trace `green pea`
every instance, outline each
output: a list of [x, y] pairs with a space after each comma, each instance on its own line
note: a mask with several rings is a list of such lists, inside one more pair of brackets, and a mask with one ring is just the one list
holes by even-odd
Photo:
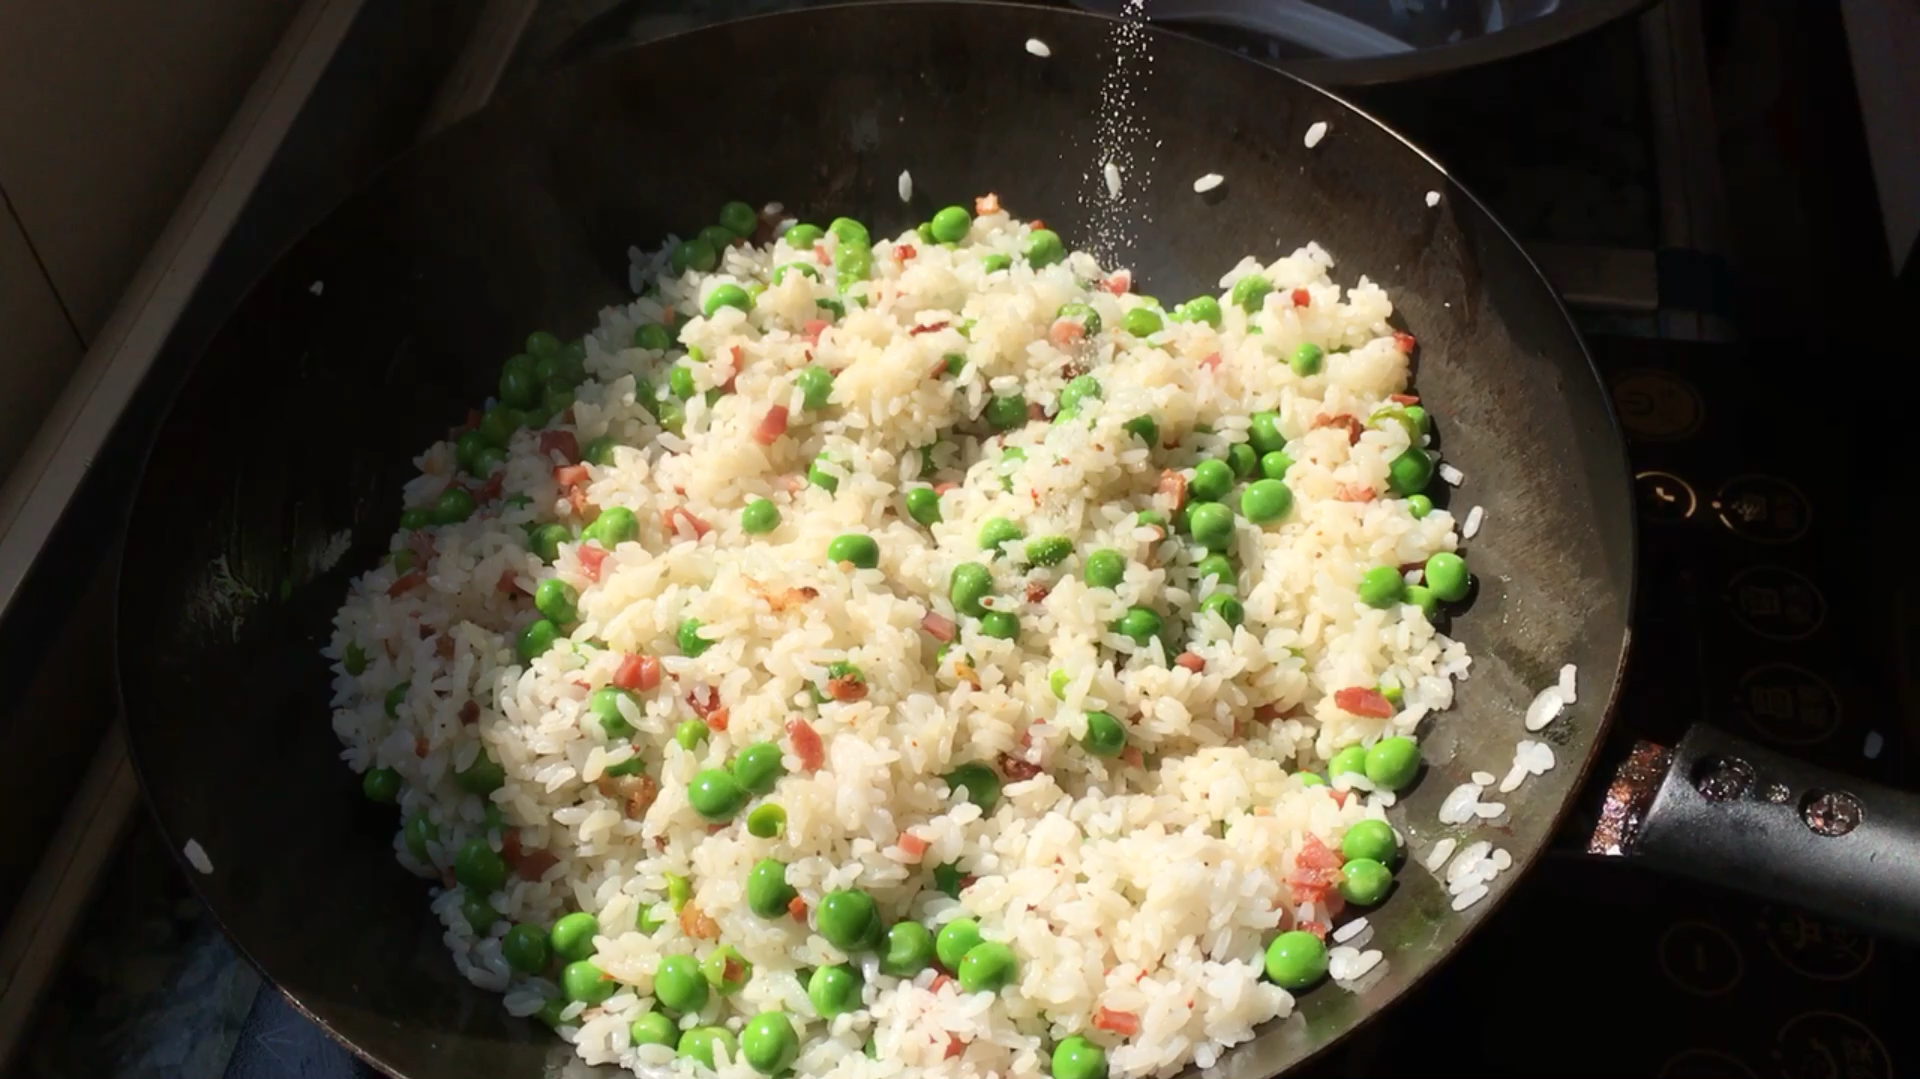
[[1422, 519], [1432, 512], [1433, 506], [1432, 500], [1426, 495], [1415, 493], [1406, 498], [1408, 513], [1415, 519]]
[[1362, 906], [1371, 906], [1383, 900], [1392, 887], [1392, 872], [1379, 862], [1368, 858], [1352, 858], [1341, 867], [1338, 887], [1339, 893], [1350, 903]]
[[548, 619], [540, 618], [530, 623], [521, 630], [516, 637], [516, 652], [522, 663], [529, 663], [550, 649], [556, 642], [560, 635], [558, 627]]
[[1010, 395], [993, 397], [987, 403], [983, 412], [984, 419], [995, 431], [1006, 431], [1023, 425], [1027, 420], [1027, 404], [1023, 394], [1016, 393]]
[[505, 769], [486, 755], [480, 755], [465, 770], [456, 769], [454, 776], [455, 782], [463, 791], [482, 796], [489, 795], [503, 786], [505, 781]]
[[1084, 580], [1089, 586], [1110, 589], [1117, 587], [1124, 579], [1126, 566], [1124, 558], [1117, 550], [1103, 548], [1091, 552], [1086, 558], [1083, 569]]
[[[978, 618], [986, 612], [981, 600], [992, 593], [992, 576], [987, 567], [978, 563], [966, 562], [955, 566], [950, 578], [949, 589], [949, 598], [956, 610], [963, 614]], [[982, 541], [986, 539], [983, 528]]]
[[905, 504], [909, 517], [917, 523], [929, 527], [942, 520], [939, 495], [930, 488], [918, 487], [909, 490], [905, 496]]
[[706, 1005], [709, 995], [709, 986], [700, 971], [697, 961], [689, 955], [671, 955], [661, 958], [654, 976], [654, 990], [656, 998], [666, 1008], [683, 1013], [697, 1012]]
[[434, 501], [428, 511], [428, 517], [431, 524], [444, 525], [462, 522], [470, 518], [476, 508], [476, 502], [472, 494], [460, 486], [449, 486]]
[[1245, 478], [1253, 475], [1259, 468], [1258, 456], [1250, 445], [1245, 443], [1236, 443], [1229, 448], [1227, 460], [1228, 466], [1236, 478]]
[[1330, 779], [1345, 774], [1365, 774], [1366, 751], [1365, 747], [1354, 745], [1345, 748], [1335, 753], [1328, 763], [1327, 773]]
[[624, 738], [631, 735], [634, 729], [625, 717], [621, 708], [621, 701], [631, 702], [638, 710], [639, 704], [638, 697], [630, 691], [609, 685], [596, 690], [588, 698], [588, 709], [596, 718], [609, 738]]
[[1317, 773], [1307, 772], [1301, 772], [1296, 775], [1303, 788], [1325, 786], [1328, 781]]
[[[1294, 461], [1283, 451], [1272, 451], [1260, 458], [1260, 473], [1265, 479], [1277, 482], [1284, 481], [1288, 470]], [[1291, 493], [1289, 489], [1288, 494], [1288, 502], [1289, 508], [1291, 503]]]
[[672, 341], [668, 330], [662, 325], [655, 323], [647, 323], [637, 328], [633, 337], [633, 345], [639, 348], [656, 351], [663, 351], [671, 347]]
[[739, 1042], [741, 1058], [750, 1066], [764, 1075], [773, 1075], [787, 1069], [799, 1054], [799, 1037], [790, 1019], [779, 1011], [764, 1011], [750, 1018], [740, 1032]]
[[578, 591], [568, 583], [558, 578], [549, 578], [540, 582], [535, 591], [534, 607], [549, 620], [557, 624], [563, 624], [575, 621], [578, 615], [577, 609]]
[[759, 226], [759, 215], [749, 204], [738, 201], [731, 201], [721, 207], [718, 216], [718, 223], [736, 237], [743, 238], [751, 236]]
[[1435, 470], [1434, 457], [1424, 449], [1410, 448], [1393, 459], [1389, 465], [1388, 487], [1393, 493], [1405, 496], [1411, 496], [1423, 490], [1430, 482]]
[[717, 224], [702, 227], [696, 236], [711, 246], [717, 254], [723, 252], [733, 244], [737, 238], [731, 230]]
[[1210, 459], [1201, 461], [1195, 466], [1194, 473], [1189, 485], [1189, 493], [1194, 500], [1205, 502], [1215, 502], [1225, 497], [1233, 486], [1234, 476], [1230, 466], [1220, 461]]
[[663, 874], [666, 881], [668, 900], [671, 911], [676, 914], [680, 913], [692, 896], [692, 885], [689, 879], [679, 873], [667, 872]]
[[845, 243], [870, 246], [871, 240], [869, 231], [860, 221], [846, 217], [838, 217], [829, 224], [827, 231], [837, 239]]
[[670, 392], [682, 401], [692, 398], [696, 391], [692, 370], [689, 365], [676, 363], [669, 370], [668, 384]]
[[1402, 705], [1404, 698], [1404, 693], [1401, 687], [1395, 683], [1382, 681], [1377, 687], [1379, 692], [1396, 708]]
[[1349, 860], [1358, 859], [1368, 859], [1383, 865], [1392, 864], [1398, 851], [1393, 829], [1385, 821], [1369, 818], [1353, 823], [1343, 837], [1340, 847], [1343, 857]]
[[961, 765], [945, 775], [944, 780], [953, 792], [965, 787], [968, 801], [979, 807], [985, 813], [991, 813], [1000, 798], [1001, 786], [998, 774], [985, 764], [973, 762]]
[[461, 911], [463, 916], [476, 933], [484, 935], [500, 917], [500, 913], [492, 904], [489, 895], [469, 889], [462, 894]]
[[1109, 1072], [1105, 1050], [1081, 1036], [1073, 1035], [1062, 1040], [1055, 1046], [1050, 1059], [1050, 1074], [1053, 1079], [1107, 1079]]
[[1130, 609], [1109, 627], [1113, 632], [1129, 638], [1138, 646], [1143, 648], [1161, 632], [1163, 623], [1159, 613], [1145, 607], [1135, 606]]
[[981, 617], [980, 631], [984, 636], [1005, 640], [1017, 640], [1019, 636], [1019, 621], [1015, 615], [1006, 611], [989, 610]]
[[1260, 274], [1251, 274], [1237, 281], [1230, 291], [1230, 301], [1250, 314], [1261, 310], [1265, 297], [1274, 290], [1271, 282]]
[[676, 1045], [680, 1034], [678, 1027], [670, 1018], [661, 1012], [653, 1011], [642, 1014], [630, 1024], [630, 1043], [636, 1046], [651, 1045]]
[[936, 954], [942, 966], [956, 971], [967, 953], [982, 942], [979, 925], [973, 918], [956, 918], [942, 926], [936, 937]]
[[746, 821], [748, 833], [759, 838], [775, 838], [784, 832], [787, 817], [786, 811], [779, 804], [765, 803], [751, 810]]
[[1058, 234], [1048, 229], [1037, 229], [1030, 234], [1024, 247], [1024, 256], [1029, 265], [1037, 269], [1057, 263], [1064, 259], [1066, 254], [1065, 246]]
[[802, 394], [804, 408], [811, 410], [817, 410], [823, 408], [829, 403], [834, 383], [834, 375], [822, 366], [815, 364], [802, 369], [796, 377], [796, 383]]
[[980, 548], [991, 553], [997, 558], [1002, 552], [1002, 544], [1023, 538], [1023, 531], [1011, 521], [1002, 517], [992, 517], [983, 522], [977, 536], [977, 541]]
[[431, 523], [424, 509], [413, 508], [404, 510], [400, 516], [399, 527], [406, 530], [415, 531], [426, 527]]
[[752, 301], [746, 290], [735, 284], [725, 283], [712, 288], [702, 305], [703, 314], [710, 319], [721, 309], [731, 307], [743, 311], [751, 311]]
[[734, 759], [731, 770], [734, 778], [746, 791], [756, 795], [769, 793], [785, 773], [781, 749], [775, 743], [763, 741], [751, 744], [742, 748]]
[[1081, 403], [1090, 398], [1097, 399], [1102, 396], [1102, 386], [1092, 375], [1080, 375], [1070, 380], [1062, 390], [1059, 401], [1061, 414], [1076, 413]]
[[1378, 788], [1397, 791], [1411, 784], [1420, 769], [1420, 757], [1417, 745], [1409, 738], [1393, 736], [1381, 740], [1366, 751], [1364, 774]]
[[1070, 302], [1057, 309], [1056, 319], [1066, 319], [1077, 322], [1082, 326], [1085, 335], [1090, 336], [1097, 334], [1102, 326], [1100, 316], [1090, 305], [1079, 302]]
[[670, 252], [669, 263], [674, 274], [681, 275], [690, 270], [701, 272], [711, 272], [718, 263], [718, 254], [714, 247], [703, 238], [697, 236], [679, 244]]
[[1069, 537], [1062, 535], [1036, 537], [1025, 544], [1025, 556], [1028, 563], [1038, 566], [1054, 566], [1065, 560], [1072, 553], [1073, 545]]
[[706, 740], [710, 732], [705, 723], [699, 720], [686, 720], [677, 725], [674, 735], [675, 742], [682, 748], [690, 751]]
[[1199, 296], [1176, 308], [1172, 315], [1173, 320], [1177, 322], [1203, 322], [1217, 329], [1222, 321], [1222, 310], [1217, 300], [1210, 296]]
[[1323, 942], [1311, 932], [1292, 930], [1278, 935], [1267, 947], [1264, 960], [1264, 969], [1269, 980], [1285, 989], [1292, 990], [1304, 989], [1318, 981], [1326, 974], [1328, 963], [1327, 951]]
[[1212, 551], [1224, 551], [1232, 546], [1235, 528], [1233, 510], [1216, 501], [1193, 504], [1188, 517], [1189, 529], [1195, 542]]
[[437, 839], [437, 828], [426, 814], [417, 812], [407, 817], [403, 829], [403, 834], [406, 847], [416, 860], [424, 863], [429, 861], [428, 843]]
[[781, 519], [780, 511], [774, 503], [764, 498], [754, 498], [743, 508], [740, 519], [742, 531], [751, 535], [764, 534], [777, 528]]
[[996, 992], [1013, 981], [1017, 973], [1017, 961], [1011, 949], [1005, 945], [997, 942], [984, 941], [968, 951], [961, 961], [956, 976], [962, 992]]
[[683, 431], [685, 419], [685, 408], [679, 401], [670, 398], [659, 402], [657, 418], [662, 429], [670, 433], [679, 434]]
[[566, 1006], [563, 996], [554, 996], [546, 999], [536, 1014], [536, 1018], [551, 1028], [557, 1030], [566, 1022], [578, 1027], [578, 1020], [564, 1021], [559, 1017]]
[[1470, 590], [1471, 580], [1465, 561], [1459, 555], [1449, 552], [1439, 552], [1429, 557], [1424, 568], [1423, 582], [1437, 600], [1448, 603], [1457, 602], [1465, 598]]
[[1308, 377], [1319, 373], [1322, 367], [1324, 352], [1319, 346], [1310, 342], [1303, 342], [1295, 350], [1289, 360], [1289, 366], [1293, 373], [1302, 377]]
[[520, 923], [509, 928], [502, 941], [501, 948], [502, 955], [513, 970], [523, 974], [538, 974], [544, 971], [550, 959], [550, 949], [546, 932], [536, 925]]
[[825, 490], [830, 494], [836, 492], [840, 482], [839, 478], [826, 470], [825, 465], [844, 467], [841, 462], [836, 461], [825, 454], [821, 454], [809, 465], [808, 478], [810, 483]]
[[1065, 700], [1065, 691], [1071, 680], [1069, 673], [1064, 670], [1055, 669], [1049, 673], [1049, 690], [1056, 699]]
[[509, 869], [501, 855], [493, 850], [485, 839], [475, 838], [464, 844], [456, 853], [453, 866], [455, 879], [462, 885], [481, 893], [490, 893], [500, 889], [505, 883]]
[[619, 444], [612, 436], [603, 436], [589, 441], [582, 451], [583, 461], [603, 467], [612, 465], [615, 460], [615, 451]]
[[690, 657], [698, 657], [710, 648], [714, 642], [699, 635], [704, 624], [698, 619], [689, 617], [681, 620], [676, 631], [676, 642], [681, 652]]
[[1140, 527], [1156, 527], [1164, 530], [1169, 524], [1166, 515], [1156, 510], [1142, 510], [1136, 516], [1136, 525]]
[[807, 997], [818, 1016], [829, 1019], [858, 1009], [861, 1005], [861, 977], [850, 965], [837, 964], [817, 967], [807, 981]]
[[501, 807], [497, 804], [490, 801], [485, 804], [483, 812], [483, 828], [489, 833], [498, 831], [504, 827], [504, 818]]
[[1164, 321], [1159, 313], [1146, 306], [1138, 306], [1130, 309], [1123, 314], [1121, 326], [1126, 333], [1138, 337], [1145, 337], [1161, 331], [1164, 327]]
[[483, 414], [478, 430], [487, 443], [504, 448], [509, 444], [512, 434], [519, 429], [524, 421], [524, 414], [518, 409], [501, 403]]
[[1123, 429], [1135, 435], [1150, 448], [1158, 446], [1158, 427], [1156, 422], [1152, 417], [1143, 415], [1128, 421], [1123, 425]]
[[678, 1055], [699, 1062], [710, 1070], [718, 1068], [721, 1057], [731, 1060], [737, 1055], [737, 1045], [733, 1036], [726, 1028], [718, 1026], [703, 1026], [689, 1029], [681, 1034], [677, 1048]]
[[837, 536], [829, 542], [826, 553], [829, 564], [847, 563], [858, 569], [872, 569], [877, 567], [880, 555], [879, 545], [871, 536], [859, 533], [850, 533]]
[[722, 996], [729, 996], [744, 988], [751, 976], [752, 964], [746, 960], [730, 945], [723, 944], [708, 954], [701, 962], [702, 975], [711, 987]]
[[879, 963], [880, 971], [892, 976], [910, 978], [927, 968], [933, 961], [936, 949], [934, 934], [919, 922], [906, 921], [895, 924], [888, 930], [884, 952]]
[[1124, 749], [1126, 742], [1126, 729], [1117, 718], [1105, 711], [1093, 711], [1086, 714], [1086, 730], [1081, 739], [1082, 745], [1090, 755], [1102, 758], [1116, 758]]
[[1376, 608], [1386, 608], [1396, 605], [1401, 599], [1405, 585], [1399, 570], [1391, 566], [1377, 566], [1367, 570], [1361, 575], [1357, 588], [1359, 598], [1363, 603]]
[[375, 802], [389, 804], [397, 802], [402, 783], [399, 773], [392, 768], [376, 767], [367, 770], [362, 779], [363, 794], [369, 799]]
[[964, 207], [953, 205], [941, 209], [935, 213], [928, 224], [929, 233], [936, 242], [955, 244], [965, 241], [970, 231], [973, 217]]
[[1215, 613], [1230, 627], [1238, 627], [1244, 621], [1244, 607], [1237, 598], [1225, 592], [1216, 592], [1209, 595], [1200, 605], [1202, 611]]
[[478, 466], [474, 463], [482, 450], [493, 448], [477, 429], [463, 432], [455, 439], [455, 450], [456, 462], [461, 469], [471, 474], [478, 474]]
[[879, 928], [879, 915], [876, 903], [870, 895], [857, 889], [841, 889], [828, 892], [822, 896], [815, 912], [815, 927], [818, 934], [839, 949], [849, 951], [866, 946], [877, 935]]
[[790, 902], [797, 894], [786, 880], [786, 865], [774, 858], [762, 858], [750, 869], [746, 885], [747, 905], [752, 912], [761, 917], [770, 919], [784, 916], [788, 913]]
[[929, 221], [916, 226], [915, 232], [917, 237], [923, 242], [929, 244], [939, 243], [933, 232], [932, 225]]
[[633, 755], [617, 763], [607, 765], [604, 769], [604, 774], [617, 777], [637, 774], [641, 772], [644, 767], [644, 760], [640, 755], [637, 747], [632, 747], [636, 750]]
[[691, 779], [688, 794], [689, 802], [698, 813], [709, 821], [718, 822], [730, 819], [748, 802], [749, 794], [733, 775], [721, 769], [703, 769]]
[[816, 268], [811, 264], [802, 262], [786, 263], [774, 269], [771, 278], [772, 283], [777, 286], [783, 283], [784, 279], [789, 272], [798, 272], [811, 279], [818, 280], [819, 274]]
[[1237, 584], [1235, 572], [1230, 559], [1223, 555], [1215, 554], [1203, 558], [1195, 567], [1195, 576], [1200, 579], [1212, 578], [1221, 581], [1228, 587], [1233, 587]]
[[498, 387], [500, 400], [510, 406], [524, 408], [533, 404], [539, 399], [540, 384], [535, 372], [535, 359], [523, 353], [512, 356], [503, 364]]
[[1423, 585], [1410, 585], [1405, 589], [1404, 601], [1418, 607], [1431, 623], [1438, 615], [1439, 600], [1430, 589]]
[[583, 529], [582, 536], [583, 541], [595, 542], [605, 550], [612, 551], [621, 544], [637, 539], [639, 531], [638, 520], [631, 510], [624, 507], [614, 506], [602, 510], [599, 515]]
[[869, 279], [872, 273], [872, 254], [870, 248], [853, 246], [842, 243], [835, 250], [834, 261], [836, 287], [843, 293], [847, 293], [860, 283]]
[[1256, 451], [1263, 455], [1283, 450], [1287, 441], [1278, 429], [1278, 413], [1274, 411], [1257, 411], [1250, 418], [1249, 437], [1251, 444]]
[[826, 234], [817, 226], [806, 223], [800, 223], [791, 227], [781, 237], [788, 245], [796, 250], [809, 249]]
[[658, 904], [649, 904], [641, 907], [636, 917], [636, 929], [643, 934], [651, 936], [668, 921], [668, 913], [662, 913], [662, 906]]

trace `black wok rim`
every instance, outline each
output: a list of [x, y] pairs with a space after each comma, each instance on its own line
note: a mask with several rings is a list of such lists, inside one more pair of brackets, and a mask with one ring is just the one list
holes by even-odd
[[[1205, 49], [1223, 62], [1249, 64], [1290, 80], [1349, 115], [1369, 123], [1425, 162], [1446, 185], [1447, 197], [1468, 199], [1537, 279], [1560, 318], [1572, 334], [1606, 416], [1608, 433], [1621, 455], [1620, 481], [1628, 505], [1634, 507], [1632, 469], [1620, 420], [1605, 382], [1584, 339], [1552, 283], [1503, 222], [1434, 157], [1370, 112], [1292, 70], [1281, 69], [1161, 24], [1148, 24], [1147, 32]], [[629, 53], [669, 46], [688, 38], [752, 24], [808, 19], [816, 13], [868, 8], [875, 11], [970, 8], [1010, 12], [1034, 12], [1034, 5], [1008, 0], [851, 0], [709, 24], [596, 55], [580, 65], [545, 72], [497, 99], [505, 102], [539, 95], [551, 81], [567, 77], [575, 68], [613, 62]], [[1544, 840], [1513, 859], [1510, 884], [1480, 901], [1475, 924], [1432, 953], [1423, 967], [1397, 994], [1366, 1004], [1345, 1030], [1313, 1047], [1268, 1079], [1311, 1064], [1415, 992], [1462, 949], [1506, 903], [1515, 887], [1538, 864], [1549, 844]], [[297, 1011], [360, 1060], [386, 1074], [397, 1074], [386, 1063], [339, 1032], [281, 984], [228, 924], [200, 886], [198, 874], [184, 856], [184, 838], [171, 829], [156, 800], [135, 738], [129, 738], [128, 751], [148, 812], [192, 888], [232, 946]], [[1630, 545], [1624, 556], [1626, 588], [1623, 638], [1591, 741], [1560, 804], [1548, 815], [1547, 838], [1563, 829], [1610, 731], [1632, 645], [1632, 622], [1639, 591], [1639, 523], [1637, 513], [1626, 524]], [[221, 320], [225, 326], [278, 266], [342, 207], [413, 158], [418, 142], [362, 179], [353, 192], [280, 249]], [[169, 430], [172, 415], [205, 354], [185, 373], [167, 408], [168, 421], [162, 423], [144, 451], [136, 494], [122, 518], [122, 537], [127, 535], [140, 492], [145, 491], [154, 448]], [[124, 541], [115, 577], [114, 634], [116, 684], [130, 728], [138, 723], [118, 674], [124, 641], [121, 626], [127, 564]], [[1119, 25], [1127, 20], [1073, 8], [1040, 8], [1050, 16]], [[428, 143], [486, 121], [491, 104], [434, 133]], [[1622, 0], [1623, 9], [1648, 0]], [[1200, 1074], [1191, 1063], [1181, 1076]]]

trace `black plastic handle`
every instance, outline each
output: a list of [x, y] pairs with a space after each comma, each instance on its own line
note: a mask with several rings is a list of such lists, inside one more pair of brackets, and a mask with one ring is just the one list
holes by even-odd
[[1654, 868], [1813, 911], [1884, 936], [1920, 941], [1920, 797], [1800, 762], [1704, 725], [1695, 725], [1675, 748], [1657, 791], [1639, 812], [1625, 853]]

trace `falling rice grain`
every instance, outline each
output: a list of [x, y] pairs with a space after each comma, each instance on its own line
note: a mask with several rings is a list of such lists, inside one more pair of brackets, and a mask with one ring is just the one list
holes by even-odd
[[309, 288], [309, 292], [316, 297], [322, 296], [324, 289], [324, 282], [316, 279]]
[[1425, 196], [1425, 204], [1429, 207], [1434, 207], [1438, 205], [1441, 200], [1441, 194], [1437, 191], [1428, 191]]
[[1317, 146], [1325, 136], [1328, 130], [1328, 124], [1324, 121], [1319, 121], [1311, 125], [1305, 133], [1304, 142], [1305, 147], [1311, 149]]
[[910, 171], [903, 170], [898, 177], [897, 190], [900, 201], [904, 203], [911, 201], [913, 190], [913, 184]]
[[183, 853], [187, 861], [201, 874], [210, 875], [215, 871], [209, 856], [197, 840], [190, 839], [184, 844]]
[[1038, 38], [1029, 38], [1025, 45], [1026, 51], [1032, 55], [1043, 58], [1050, 57], [1051, 53], [1050, 47]]
[[1121, 174], [1118, 165], [1112, 161], [1107, 161], [1103, 169], [1104, 177], [1109, 196], [1113, 199], [1118, 199], [1121, 191]]
[[1218, 187], [1224, 182], [1224, 178], [1221, 174], [1213, 173], [1208, 173], [1194, 181], [1193, 190], [1197, 193], [1205, 193]]

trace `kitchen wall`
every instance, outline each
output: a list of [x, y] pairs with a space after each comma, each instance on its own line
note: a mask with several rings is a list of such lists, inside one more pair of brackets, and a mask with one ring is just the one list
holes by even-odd
[[0, 471], [1, 476], [12, 467], [170, 215], [300, 4], [293, 0], [0, 0]]

